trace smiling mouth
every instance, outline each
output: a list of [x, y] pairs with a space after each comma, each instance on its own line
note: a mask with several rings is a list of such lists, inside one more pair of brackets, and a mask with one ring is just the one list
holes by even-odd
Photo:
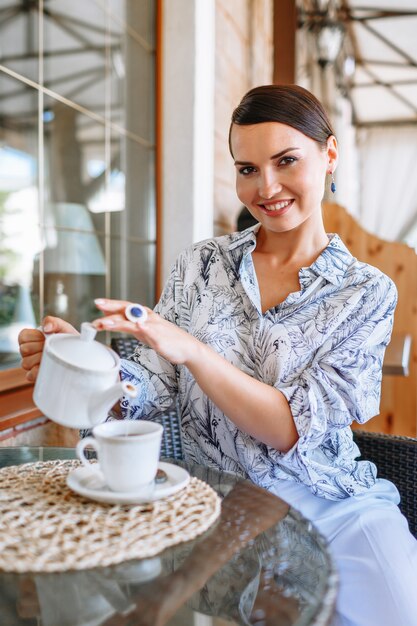
[[286, 200], [278, 202], [265, 204], [258, 204], [259, 207], [265, 211], [269, 212], [270, 213], [276, 213], [281, 212], [288, 207], [295, 201], [293, 200]]

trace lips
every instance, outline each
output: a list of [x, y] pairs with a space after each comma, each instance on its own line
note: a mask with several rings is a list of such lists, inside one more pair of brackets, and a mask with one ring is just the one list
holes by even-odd
[[275, 202], [271, 202], [263, 204], [258, 204], [258, 206], [265, 214], [270, 215], [276, 215], [276, 216], [284, 214], [292, 205], [294, 201], [293, 199], [289, 200], [284, 200]]

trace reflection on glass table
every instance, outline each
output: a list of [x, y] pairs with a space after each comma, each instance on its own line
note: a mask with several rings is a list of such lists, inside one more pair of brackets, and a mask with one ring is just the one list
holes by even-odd
[[[0, 572], [0, 607], [1, 623], [10, 626], [192, 626], [230, 626], [234, 625], [283, 626], [324, 626], [330, 623], [336, 596], [336, 577], [325, 543], [308, 521], [281, 500], [238, 476], [193, 464], [175, 461], [186, 468], [192, 475], [210, 484], [222, 498], [221, 516], [207, 532], [191, 541], [177, 545], [151, 558], [124, 562], [116, 566], [54, 574], [13, 574]], [[0, 448], [0, 467], [38, 461], [75, 458], [73, 449], [21, 447], [17, 448]]]

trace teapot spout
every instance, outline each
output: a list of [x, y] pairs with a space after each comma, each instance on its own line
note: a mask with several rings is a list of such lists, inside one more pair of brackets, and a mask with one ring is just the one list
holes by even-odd
[[131, 383], [127, 381], [123, 382], [119, 381], [111, 387], [94, 395], [89, 410], [89, 415], [92, 425], [96, 425], [105, 421], [109, 412], [114, 405], [122, 396], [126, 396], [132, 398], [136, 397], [137, 393], [136, 387]]

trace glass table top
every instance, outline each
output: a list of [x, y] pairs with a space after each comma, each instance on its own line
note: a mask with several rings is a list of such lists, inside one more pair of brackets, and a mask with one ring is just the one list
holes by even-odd
[[[192, 541], [176, 545], [151, 558], [129, 561], [110, 567], [50, 574], [15, 574], [0, 572], [0, 623], [9, 626], [221, 626], [243, 625], [272, 626], [289, 626], [326, 625], [333, 610], [336, 593], [336, 575], [324, 541], [309, 522], [280, 499], [236, 475], [189, 463], [170, 460], [184, 467], [194, 476], [208, 483], [222, 498], [222, 515], [209, 530]], [[75, 450], [68, 448], [29, 447], [9, 448], [0, 448], [0, 467], [40, 461], [75, 458]], [[1, 521], [1, 496], [0, 492], [0, 525]]]

